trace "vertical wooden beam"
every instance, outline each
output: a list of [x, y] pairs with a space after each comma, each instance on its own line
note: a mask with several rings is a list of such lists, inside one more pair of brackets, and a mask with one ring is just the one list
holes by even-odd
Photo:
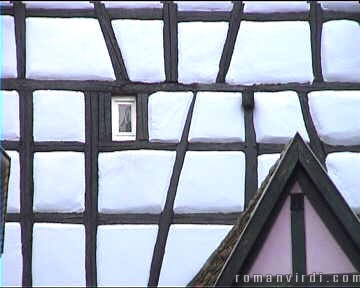
[[98, 208], [98, 141], [98, 100], [99, 98], [97, 93], [87, 92], [85, 94], [85, 116], [86, 122], [85, 142], [85, 181], [86, 185], [85, 190], [85, 209], [84, 218], [86, 238], [85, 246], [86, 254], [85, 264], [86, 270], [86, 283], [87, 287], [97, 287], [96, 249], [97, 226]]
[[33, 229], [33, 225], [34, 221], [33, 216], [33, 186], [34, 188], [33, 179], [33, 111], [32, 90], [19, 90], [20, 126], [20, 135], [22, 143], [22, 148], [20, 151], [20, 197], [21, 231], [23, 264], [22, 283], [24, 287], [32, 287], [32, 251]]
[[[20, 133], [20, 139], [22, 143], [22, 148], [19, 153], [20, 161], [20, 208], [21, 222], [22, 260], [23, 269], [22, 274], [22, 286], [27, 287], [32, 286], [32, 259], [33, 225], [34, 221], [33, 212], [33, 191], [34, 187], [33, 180], [33, 108], [32, 91], [26, 89], [18, 90], [19, 96]], [[13, 5], [14, 13], [16, 51], [17, 65], [17, 79], [25, 79], [26, 73], [26, 30], [25, 5], [19, 1], [14, 1]]]
[[104, 4], [99, 1], [93, 1], [96, 15], [98, 19], [100, 26], [104, 36], [105, 42], [106, 43], [111, 60], [116, 78], [118, 80], [123, 80], [128, 81], [129, 79], [123, 59], [121, 51], [119, 46], [112, 26], [110, 17], [105, 8]]
[[16, 43], [17, 65], [17, 73], [18, 79], [25, 79], [26, 69], [26, 34], [25, 11], [25, 6], [22, 2], [18, 1], [13, 1], [13, 5], [15, 22], [15, 37]]
[[304, 194], [301, 193], [297, 194], [290, 194], [291, 202], [291, 228], [292, 254], [293, 274], [306, 275], [306, 253], [305, 230], [304, 207]]
[[177, 16], [177, 5], [171, 1], [164, 1], [163, 8], [163, 19], [164, 23], [163, 30], [164, 55], [166, 81], [177, 82], [178, 78], [178, 39]]
[[313, 69], [314, 77], [314, 82], [323, 82], [322, 68], [321, 59], [321, 45], [322, 23], [322, 10], [320, 4], [314, 1], [310, 1], [310, 22], [311, 38], [312, 60]]
[[257, 150], [256, 137], [254, 125], [253, 120], [254, 98], [254, 92], [247, 89], [243, 92], [242, 97], [242, 106], [244, 110], [245, 137], [245, 153], [246, 159], [245, 182], [245, 206], [247, 206], [252, 197], [257, 190], [258, 186], [257, 158]]
[[221, 83], [225, 82], [225, 78], [229, 68], [234, 49], [235, 44], [241, 21], [244, 7], [243, 1], [234, 1], [233, 8], [231, 12], [230, 20], [227, 35], [224, 46], [219, 65], [219, 70], [216, 81], [217, 83]]
[[106, 113], [105, 110], [106, 94], [109, 94], [107, 93], [102, 93], [100, 94], [99, 95], [99, 141], [103, 141], [107, 140], [106, 138], [107, 134], [105, 116]]
[[136, 118], [137, 116], [137, 123], [136, 121], [137, 126], [136, 131], [136, 140], [147, 140], [149, 139], [148, 128], [148, 95], [143, 93], [137, 95], [137, 113]]
[[159, 278], [165, 250], [166, 243], [170, 226], [172, 222], [174, 212], [173, 211], [173, 207], [176, 195], [179, 180], [185, 157], [186, 152], [188, 145], [188, 138], [194, 106], [196, 99], [196, 94], [194, 94], [187, 116], [185, 124], [180, 143], [178, 145], [176, 151], [176, 157], [171, 178], [164, 209], [162, 213], [160, 218], [159, 229], [155, 246], [151, 265], [150, 276], [148, 286], [153, 287], [158, 285]]
[[99, 95], [99, 128], [99, 141], [102, 142], [108, 142], [112, 141], [112, 118], [111, 111], [112, 113], [111, 98], [112, 98], [111, 93], [107, 92], [101, 92], [97, 95]]

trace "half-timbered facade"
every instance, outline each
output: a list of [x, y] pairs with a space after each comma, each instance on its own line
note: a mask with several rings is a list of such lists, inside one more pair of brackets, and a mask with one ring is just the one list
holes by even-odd
[[187, 285], [195, 276], [241, 215], [287, 143], [298, 132], [309, 145], [352, 210], [358, 213], [360, 206], [359, 175], [360, 167], [360, 9], [358, 1], [268, 1], [264, 2], [240, 1], [73, 1], [1, 1], [0, 15], [2, 47], [1, 86], [1, 144], [11, 158], [11, 166], [3, 264], [3, 285], [8, 286], [152, 286]]

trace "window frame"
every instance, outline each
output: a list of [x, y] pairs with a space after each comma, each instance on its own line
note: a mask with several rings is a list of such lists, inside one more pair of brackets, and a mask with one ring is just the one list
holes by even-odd
[[[112, 122], [111, 126], [112, 134], [112, 141], [135, 141], [137, 136], [137, 100], [135, 96], [112, 96], [111, 99], [111, 118]], [[119, 119], [118, 106], [122, 104], [126, 104], [130, 105], [131, 109], [131, 132], [119, 132]]]

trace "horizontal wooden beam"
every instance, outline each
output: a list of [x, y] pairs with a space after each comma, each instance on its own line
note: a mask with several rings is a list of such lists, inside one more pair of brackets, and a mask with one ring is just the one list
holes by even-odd
[[[152, 142], [142, 140], [140, 141], [127, 141], [123, 142], [109, 141], [104, 141], [99, 143], [99, 152], [105, 152], [145, 149], [152, 150], [162, 150], [175, 151], [178, 144], [174, 143]], [[85, 143], [71, 141], [67, 142], [61, 141], [46, 141], [42, 142], [34, 142], [33, 149], [34, 152], [66, 151], [73, 151], [84, 152]], [[193, 143], [189, 143], [188, 148], [189, 151], [245, 151], [246, 147], [245, 142], [222, 143], [210, 142], [212, 143], [202, 142], [195, 142]], [[331, 145], [321, 142], [324, 147], [325, 154], [340, 152], [351, 152], [360, 153], [360, 145]], [[258, 155], [266, 154], [279, 153], [283, 151], [285, 144], [257, 143]], [[3, 140], [0, 145], [6, 150], [13, 150], [18, 151], [22, 149], [22, 141], [11, 141]]]
[[302, 83], [266, 84], [242, 85], [241, 84], [235, 85], [224, 83], [203, 84], [199, 83], [192, 84], [170, 83], [163, 82], [159, 83], [147, 83], [120, 81], [112, 81], [90, 80], [85, 81], [71, 80], [43, 80], [4, 78], [1, 80], [1, 86], [3, 90], [17, 90], [21, 89], [36, 90], [41, 90], [45, 89], [54, 90], [66, 90], [89, 91], [101, 92], [122, 93], [153, 93], [157, 91], [208, 91], [231, 92], [243, 92], [245, 89], [264, 92], [274, 92], [286, 90], [303, 91], [305, 92], [327, 90], [360, 90], [360, 83], [354, 82], [340, 82]]
[[[106, 8], [112, 20], [113, 19], [126, 19], [149, 20], [163, 20], [162, 8], [140, 8], [136, 9], [120, 8]], [[27, 17], [40, 17], [69, 18], [73, 17], [80, 18], [97, 18], [93, 9], [55, 9], [33, 8], [28, 8], [26, 11]], [[270, 13], [245, 13], [242, 20], [253, 21], [258, 21], [262, 22], [269, 21], [309, 21], [309, 14], [306, 12], [274, 12]], [[230, 17], [230, 11], [179, 11], [178, 18], [180, 22], [201, 21], [203, 22], [228, 21]], [[347, 20], [360, 21], [360, 12], [334, 11], [321, 10], [323, 11], [323, 22], [335, 20]], [[0, 15], [14, 15], [13, 7], [2, 7], [0, 10]]]

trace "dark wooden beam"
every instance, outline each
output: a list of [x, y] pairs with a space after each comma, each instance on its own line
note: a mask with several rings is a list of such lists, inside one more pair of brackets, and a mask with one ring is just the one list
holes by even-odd
[[98, 1], [94, 1], [95, 12], [99, 22], [108, 50], [111, 60], [113, 67], [114, 72], [117, 80], [122, 80], [127, 81], [129, 79], [124, 62], [121, 51], [119, 46], [112, 26], [110, 17], [105, 8], [104, 4]]
[[[273, 12], [271, 13], [244, 13], [242, 19], [248, 21], [266, 22], [269, 21], [309, 21], [309, 12]], [[231, 13], [226, 11], [178, 11], [178, 18], [179, 22], [190, 22], [194, 21], [211, 22], [218, 22], [229, 21]], [[323, 21], [348, 19], [351, 20], [359, 21], [360, 17], [360, 12], [351, 12], [329, 11], [322, 11], [324, 16]], [[140, 18], [140, 12], [138, 16]]]
[[293, 194], [290, 196], [291, 202], [291, 234], [292, 260], [293, 274], [306, 275], [306, 253], [305, 230], [304, 203], [304, 194]]
[[[81, 18], [96, 18], [96, 15], [94, 9], [52, 9], [36, 8], [32, 8], [26, 10], [27, 17], [44, 17], [49, 18], [47, 17], [62, 18], [74, 18], [72, 17]], [[13, 1], [16, 2], [18, 1]]]
[[101, 225], [125, 224], [141, 224], [146, 225], [151, 224], [158, 225], [159, 223], [160, 215], [158, 214], [140, 213], [134, 213], [114, 214], [110, 214], [100, 213], [98, 217], [98, 224]]
[[200, 224], [211, 225], [209, 224], [216, 225], [234, 225], [238, 219], [241, 215], [241, 213], [186, 213], [182, 214], [175, 214], [173, 218], [173, 224]]
[[267, 154], [277, 153], [281, 153], [284, 150], [285, 144], [281, 144], [265, 143], [259, 143], [257, 144], [258, 148], [258, 155]]
[[178, 184], [186, 153], [188, 144], [188, 138], [191, 122], [194, 106], [196, 99], [196, 95], [194, 92], [194, 96], [189, 109], [185, 124], [180, 143], [177, 147], [176, 152], [176, 157], [168, 191], [164, 209], [161, 216], [159, 225], [159, 229], [151, 265], [150, 274], [148, 285], [152, 287], [158, 285], [159, 277], [165, 251], [165, 247], [167, 239], [170, 226], [172, 222], [174, 212], [173, 211], [173, 207], [176, 195]]
[[[263, 22], [270, 21], [309, 21], [309, 16], [307, 12], [274, 12], [272, 13], [244, 13], [242, 16], [242, 20]], [[210, 22], [223, 22], [228, 21], [231, 17], [231, 12], [223, 11], [179, 11], [178, 16], [179, 22], [191, 22], [195, 21]], [[235, 4], [239, 4], [237, 1]]]
[[14, 11], [13, 7], [0, 7], [0, 15], [3, 15], [14, 16]]
[[230, 14], [229, 12], [219, 11], [179, 11], [178, 14], [178, 21], [181, 22], [191, 22], [196, 21], [207, 22], [228, 21], [230, 18]]
[[22, 258], [23, 271], [22, 274], [22, 285], [25, 287], [32, 287], [32, 251], [33, 229], [33, 190], [34, 188], [33, 177], [33, 109], [32, 92], [27, 90], [20, 90], [19, 93], [20, 119], [20, 136], [23, 144], [22, 149], [20, 152], [20, 206], [21, 220]]
[[322, 11], [319, 3], [314, 1], [310, 1], [310, 21], [311, 39], [312, 61], [314, 77], [314, 82], [323, 82], [322, 68], [321, 59], [321, 45], [322, 23]]
[[323, 11], [322, 9], [322, 22], [324, 22], [336, 20], [350, 20], [360, 22], [360, 12], [354, 12], [336, 11]]
[[338, 152], [355, 152], [360, 153], [360, 145], [348, 145], [350, 146], [344, 145], [330, 145], [325, 143], [323, 144], [326, 154]]
[[[112, 19], [126, 19], [149, 20], [163, 20], [163, 12], [161, 8], [139, 8], [135, 9], [123, 8], [105, 8]], [[25, 10], [28, 17], [40, 17], [67, 18], [71, 17], [84, 18], [97, 18], [94, 9], [58, 9], [36, 8], [29, 8]], [[271, 13], [244, 13], [243, 20], [264, 22], [267, 21], [309, 21], [309, 14], [306, 12], [273, 12]], [[230, 18], [230, 12], [224, 11], [179, 11], [179, 22], [190, 22], [194, 21], [211, 22], [219, 22], [228, 21]], [[360, 12], [336, 11], [327, 11], [322, 11], [323, 17], [322, 22], [337, 20], [351, 20], [360, 22]], [[13, 7], [1, 7], [0, 11], [0, 15], [13, 15]]]
[[175, 151], [177, 148], [178, 144], [174, 143], [162, 143], [158, 142], [138, 141], [114, 141], [112, 142], [103, 142], [99, 143], [99, 147], [98, 148], [100, 152], [110, 152], [114, 151], [133, 150], [143, 149], [156, 150], [164, 150]]
[[70, 151], [83, 152], [85, 149], [85, 144], [80, 142], [68, 141], [70, 142], [56, 141], [44, 141], [42, 142], [35, 142], [33, 146], [33, 151], [36, 152], [40, 152], [61, 151]]
[[14, 150], [19, 151], [22, 145], [20, 144], [23, 144], [19, 141], [15, 141], [3, 140], [1, 141], [0, 141], [2, 148], [6, 150]]
[[308, 133], [310, 141], [310, 145], [313, 151], [321, 162], [323, 164], [324, 168], [326, 168], [325, 163], [326, 154], [323, 146], [321, 141], [319, 137], [311, 115], [310, 110], [308, 99], [308, 94], [304, 92], [299, 92], [298, 95], [299, 100], [306, 129]]
[[[99, 150], [102, 152], [106, 152], [128, 150], [146, 149], [153, 150], [164, 150], [175, 151], [178, 144], [174, 143], [150, 142], [146, 140], [128, 141], [115, 141], [107, 140], [99, 134], [101, 139], [105, 139], [99, 143]], [[84, 152], [85, 144], [80, 142], [66, 141], [67, 142], [59, 141], [44, 141], [40, 142], [34, 142], [33, 147], [34, 152], [66, 151]], [[241, 151], [245, 152], [246, 148], [245, 142], [221, 143], [214, 143], [194, 142], [188, 144], [188, 151]], [[344, 145], [331, 145], [323, 143], [325, 154], [340, 152], [351, 152], [360, 153], [360, 145], [352, 145], [348, 146]], [[281, 153], [285, 145], [283, 144], [257, 143], [258, 155], [266, 154]], [[6, 150], [10, 150], [21, 151], [23, 146], [21, 141], [5, 141], [1, 141], [1, 146]], [[101, 126], [102, 121], [98, 122]]]
[[147, 20], [162, 20], [163, 18], [163, 10], [160, 8], [139, 8], [135, 9], [119, 8], [106, 8], [112, 20], [119, 19], [126, 19]]
[[25, 9], [25, 5], [19, 1], [14, 1], [13, 6], [14, 4], [15, 29], [16, 50], [17, 60], [17, 75], [19, 79], [25, 79], [26, 69], [26, 36]]
[[19, 222], [20, 224], [22, 218], [20, 213], [7, 213], [5, 216], [5, 221], [8, 222]]
[[102, 142], [111, 142], [112, 140], [112, 114], [111, 116], [112, 110], [112, 97], [111, 93], [107, 92], [99, 92], [99, 141]]
[[188, 150], [193, 151], [244, 151], [245, 153], [245, 146], [246, 146], [245, 142], [239, 142], [223, 143], [219, 143], [213, 142], [215, 143], [197, 142], [191, 142], [193, 143], [189, 143]]
[[177, 82], [178, 76], [178, 43], [177, 12], [177, 5], [170, 1], [165, 1], [163, 5], [163, 20], [164, 24], [163, 31], [164, 56], [165, 67], [166, 81], [173, 82]]
[[74, 224], [84, 224], [84, 214], [82, 213], [41, 213], [35, 212], [34, 215], [34, 222], [37, 223], [55, 223]]
[[244, 13], [243, 16], [243, 20], [250, 21], [266, 22], [267, 21], [308, 21], [309, 19], [309, 14], [306, 12], [273, 12], [271, 13]]
[[254, 102], [254, 92], [250, 90], [245, 90], [242, 95], [242, 109], [244, 109], [245, 138], [245, 155], [246, 159], [245, 180], [245, 205], [247, 206], [252, 197], [258, 189], [257, 152], [256, 134], [253, 120]]
[[[185, 213], [181, 214], [174, 214], [172, 224], [195, 224], [218, 225], [233, 225], [241, 215], [241, 213]], [[137, 213], [113, 213], [109, 214], [105, 213], [98, 213], [97, 221], [98, 225], [132, 224], [151, 225], [158, 225], [161, 214]], [[74, 224], [84, 224], [85, 222], [84, 213], [74, 213], [38, 212], [33, 213], [34, 223], [51, 223]], [[6, 222], [21, 222], [22, 217], [20, 213], [6, 213]]]
[[225, 83], [202, 84], [202, 83], [187, 84], [175, 83], [142, 83], [138, 82], [114, 81], [89, 80], [85, 81], [71, 80], [44, 80], [22, 79], [8, 79], [2, 78], [1, 80], [2, 89], [7, 90], [17, 90], [21, 89], [36, 90], [42, 90], [46, 89], [53, 90], [70, 90], [87, 91], [134, 94], [135, 93], [153, 93], [159, 91], [208, 91], [231, 92], [242, 92], [249, 88], [255, 92], [274, 92], [286, 90], [303, 91], [308, 92], [312, 91], [333, 90], [360, 90], [360, 83], [352, 82], [334, 82], [310, 83], [265, 84], [243, 85], [233, 85]]
[[97, 225], [98, 203], [98, 125], [99, 121], [98, 114], [98, 102], [99, 98], [97, 94], [92, 92], [87, 92], [85, 95], [85, 123], [87, 123], [85, 130], [85, 141], [86, 139], [85, 148], [85, 208], [84, 217], [86, 240], [85, 246], [86, 254], [85, 264], [86, 272], [86, 283], [87, 287], [95, 287], [97, 284], [96, 250], [97, 236]]
[[234, 48], [242, 17], [244, 6], [241, 0], [240, 2], [235, 2], [232, 9], [229, 24], [227, 35], [224, 46], [219, 65], [219, 71], [216, 80], [217, 83], [224, 83], [226, 75], [228, 71], [233, 53]]
[[139, 141], [147, 141], [149, 140], [148, 121], [148, 95], [146, 94], [142, 93], [138, 95], [137, 100], [137, 114], [136, 112], [137, 119], [136, 140]]

